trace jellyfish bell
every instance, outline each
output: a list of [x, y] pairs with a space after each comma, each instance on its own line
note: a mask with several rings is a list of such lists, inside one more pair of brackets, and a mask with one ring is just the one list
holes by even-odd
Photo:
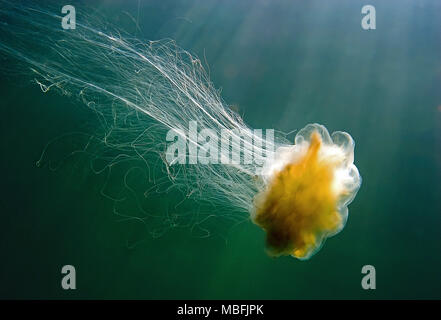
[[266, 231], [266, 239], [269, 252], [274, 255], [291, 255], [300, 259], [308, 259], [319, 250], [325, 239], [341, 231], [346, 223], [348, 211], [347, 207], [356, 195], [361, 183], [361, 178], [354, 163], [354, 142], [351, 136], [344, 132], [335, 131], [331, 137], [324, 126], [317, 124], [311, 124], [300, 130], [296, 136], [294, 145], [279, 147], [272, 158], [264, 164], [262, 171], [262, 177], [266, 184], [265, 188], [257, 194], [254, 200], [254, 209], [252, 215], [252, 220]]

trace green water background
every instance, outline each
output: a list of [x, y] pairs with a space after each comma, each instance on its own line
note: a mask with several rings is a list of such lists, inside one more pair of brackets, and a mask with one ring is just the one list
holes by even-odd
[[[176, 298], [194, 299], [224, 298], [239, 299], [371, 298], [441, 298], [441, 210], [440, 206], [441, 150], [441, 1], [362, 1], [355, 0], [317, 1], [212, 1], [127, 1], [110, 1], [89, 1], [87, 7], [97, 9], [103, 17], [144, 39], [173, 38], [182, 47], [202, 58], [209, 67], [211, 78], [227, 103], [235, 105], [249, 125], [256, 128], [274, 128], [288, 132], [312, 122], [324, 124], [330, 131], [341, 130], [349, 132], [356, 141], [355, 162], [363, 178], [363, 184], [355, 200], [349, 207], [349, 219], [345, 229], [337, 236], [328, 240], [322, 250], [309, 261], [303, 262], [287, 257], [269, 258], [264, 251], [264, 232], [251, 223], [244, 223], [229, 231], [227, 241], [219, 237], [196, 238], [186, 229], [173, 229], [158, 239], [147, 238], [132, 249], [126, 245], [135, 235], [142, 238], [140, 227], [133, 223], [119, 222], [112, 213], [113, 203], [99, 194], [104, 178], [69, 164], [54, 172], [45, 167], [39, 169], [35, 164], [48, 141], [69, 131], [77, 130], [92, 113], [77, 102], [54, 94], [44, 94], [24, 76], [1, 74], [1, 141], [0, 298]], [[77, 271], [77, 291], [61, 290], [61, 266], [73, 264]], [[377, 11], [377, 30], [366, 31], [361, 29], [361, 6], [373, 4]], [[377, 290], [366, 291], [361, 288], [361, 267], [367, 264], [375, 266], [377, 273]], [[125, 12], [139, 21], [139, 31]], [[75, 6], [83, 7], [85, 2], [73, 2]]]

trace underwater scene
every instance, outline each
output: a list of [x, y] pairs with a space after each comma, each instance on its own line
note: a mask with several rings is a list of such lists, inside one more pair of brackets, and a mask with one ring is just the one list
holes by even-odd
[[441, 0], [129, 0], [26, 1], [0, 0], [0, 69], [2, 161], [0, 239], [0, 299], [247, 299], [256, 300], [351, 299], [441, 299]]

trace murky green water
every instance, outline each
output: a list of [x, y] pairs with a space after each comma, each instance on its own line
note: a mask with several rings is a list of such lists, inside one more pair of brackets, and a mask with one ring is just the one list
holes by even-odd
[[[368, 31], [361, 29], [361, 8], [366, 2], [357, 0], [321, 1], [150, 1], [89, 2], [105, 18], [146, 39], [173, 38], [182, 47], [201, 57], [209, 67], [211, 78], [228, 104], [235, 104], [248, 124], [257, 128], [275, 128], [288, 132], [312, 122], [323, 123], [330, 131], [341, 130], [349, 132], [356, 141], [355, 162], [363, 178], [363, 184], [355, 200], [349, 207], [349, 219], [345, 229], [338, 235], [328, 240], [322, 250], [309, 261], [303, 262], [286, 257], [276, 259], [268, 257], [264, 251], [264, 232], [251, 223], [244, 223], [230, 230], [225, 239], [221, 237], [197, 238], [187, 229], [172, 229], [157, 240], [144, 235], [142, 224], [122, 222], [112, 213], [113, 202], [99, 194], [106, 177], [91, 173], [80, 161], [69, 160], [56, 171], [34, 165], [48, 141], [67, 132], [79, 130], [94, 115], [79, 103], [52, 93], [43, 94], [38, 87], [19, 75], [1, 75], [1, 116], [2, 168], [0, 236], [0, 298], [210, 298], [279, 299], [334, 298], [441, 298], [441, 186], [441, 3], [436, 0], [369, 1], [377, 10], [377, 29]], [[61, 290], [61, 266], [73, 264], [77, 271], [77, 291]], [[368, 264], [375, 266], [377, 274], [377, 290], [364, 291], [361, 287], [361, 267]], [[139, 29], [133, 26], [139, 20]]]

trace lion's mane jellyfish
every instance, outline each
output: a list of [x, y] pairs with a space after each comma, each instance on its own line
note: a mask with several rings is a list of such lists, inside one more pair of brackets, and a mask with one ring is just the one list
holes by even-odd
[[[166, 212], [152, 213], [143, 208], [141, 218], [130, 212], [118, 214], [124, 217], [132, 217], [149, 227], [149, 232], [155, 236], [167, 229], [182, 226], [197, 227], [207, 235], [204, 224], [211, 220], [217, 228], [219, 219], [240, 223], [251, 219], [266, 231], [268, 249], [274, 255], [291, 255], [300, 259], [307, 259], [318, 250], [326, 238], [335, 234], [344, 227], [348, 212], [347, 208], [360, 186], [361, 178], [354, 164], [354, 143], [349, 133], [335, 132], [331, 137], [325, 127], [316, 124], [308, 125], [297, 134], [294, 145], [280, 132], [263, 139], [261, 129], [252, 130], [237, 112], [226, 104], [212, 83], [200, 60], [171, 40], [146, 41], [135, 37], [91, 14], [86, 10], [76, 12], [82, 18], [77, 21], [75, 30], [62, 30], [61, 25], [63, 17], [57, 8], [43, 3], [0, 0], [0, 59], [14, 62], [0, 64], [1, 69], [11, 65], [33, 80], [45, 93], [55, 91], [70, 99], [82, 102], [98, 116], [97, 132], [92, 134], [78, 150], [108, 164], [95, 172], [112, 171], [117, 164], [140, 161], [125, 174], [124, 185], [131, 196], [133, 190], [128, 184], [128, 176], [136, 167], [148, 173], [136, 175], [143, 197], [148, 202], [153, 194], [177, 192], [185, 198]], [[166, 162], [167, 135], [170, 131], [184, 133], [193, 121], [202, 128], [231, 132], [231, 143], [223, 151], [244, 149], [242, 153], [260, 161], [241, 162], [226, 164], [205, 164], [179, 165], [178, 161]], [[189, 148], [205, 150], [206, 139], [189, 139]], [[194, 205], [190, 208], [183, 208], [182, 203], [188, 200]], [[157, 229], [152, 220], [158, 221]]]
[[300, 259], [308, 259], [320, 248], [326, 238], [336, 234], [343, 228], [346, 222], [348, 213], [347, 205], [353, 200], [361, 184], [361, 178], [353, 162], [354, 156], [354, 142], [349, 134], [342, 132], [335, 132], [331, 137], [325, 127], [317, 124], [312, 124], [307, 126], [298, 133], [293, 146], [279, 148], [272, 162], [265, 165], [263, 175], [267, 182], [266, 188], [255, 197], [255, 207], [252, 217], [254, 222], [265, 230], [267, 235], [267, 245], [270, 252], [275, 255], [291, 255]]

